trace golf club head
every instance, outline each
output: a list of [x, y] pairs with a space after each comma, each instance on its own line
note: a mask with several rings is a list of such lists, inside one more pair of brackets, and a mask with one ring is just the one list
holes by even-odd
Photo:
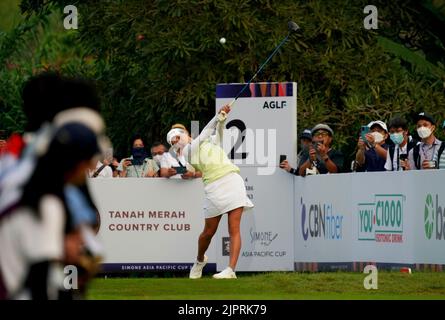
[[295, 32], [299, 29], [301, 28], [295, 23], [296, 22], [290, 21], [288, 23], [288, 28], [289, 32]]

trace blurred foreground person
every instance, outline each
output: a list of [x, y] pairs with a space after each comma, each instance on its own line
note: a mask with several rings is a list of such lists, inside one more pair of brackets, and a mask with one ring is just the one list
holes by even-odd
[[[94, 133], [98, 143], [104, 151], [108, 143], [105, 133], [105, 124], [99, 112], [99, 98], [93, 85], [86, 80], [73, 78], [65, 78], [53, 73], [44, 73], [33, 77], [25, 84], [22, 95], [24, 112], [27, 118], [26, 132], [22, 135], [13, 135], [8, 141], [7, 149], [0, 158], [0, 226], [3, 219], [10, 215], [20, 204], [24, 191], [36, 169], [38, 159], [44, 156], [57, 129], [69, 123], [81, 123]], [[81, 221], [83, 217], [96, 217], [97, 211], [87, 186], [85, 182], [74, 186], [66, 187], [64, 191], [66, 198], [66, 208], [74, 221]], [[83, 242], [82, 250], [87, 252], [88, 261], [82, 260], [84, 265], [97, 266], [94, 262], [101, 258], [101, 249], [95, 239], [93, 230], [96, 226], [96, 218], [89, 221], [88, 228], [82, 228], [82, 233], [77, 235]], [[59, 162], [64, 163], [71, 160], [67, 158], [68, 153], [64, 154], [60, 153]], [[83, 272], [82, 279], [91, 277], [92, 272]], [[79, 273], [88, 269], [77, 265]], [[50, 174], [52, 169], [50, 168], [47, 173]], [[68, 239], [73, 238], [67, 235]], [[0, 293], [2, 292], [0, 283]]]
[[[19, 200], [25, 184], [29, 179], [36, 165], [36, 159], [44, 153], [48, 143], [56, 128], [70, 121], [83, 123], [92, 129], [96, 134], [100, 135], [105, 131], [105, 126], [99, 112], [99, 98], [92, 84], [82, 79], [66, 78], [54, 73], [46, 72], [33, 77], [26, 82], [22, 91], [23, 109], [27, 120], [24, 135], [13, 134], [9, 139], [0, 159], [0, 218], [15, 206], [15, 203]], [[86, 193], [90, 197], [86, 187], [82, 187]]]
[[83, 244], [83, 226], [93, 223], [95, 219], [95, 211], [70, 213], [75, 201], [68, 203], [67, 198], [74, 195], [67, 189], [85, 184], [87, 170], [95, 168], [99, 148], [95, 133], [85, 125], [78, 123], [69, 123], [62, 126], [55, 133], [49, 145], [47, 152], [37, 160], [34, 172], [24, 187], [20, 200], [0, 221], [0, 299], [34, 299], [38, 300], [72, 298], [74, 293], [64, 286], [64, 265], [73, 265], [81, 263]]

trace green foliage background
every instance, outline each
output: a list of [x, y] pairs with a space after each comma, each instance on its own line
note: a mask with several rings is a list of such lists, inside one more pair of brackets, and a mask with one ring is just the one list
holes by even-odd
[[[21, 0], [24, 17], [20, 23], [0, 36], [0, 89], [1, 125], [11, 130], [20, 130], [23, 124], [19, 95], [21, 84], [32, 74], [43, 69], [55, 69], [69, 75], [83, 75], [97, 80], [103, 102], [103, 112], [115, 149], [124, 156], [128, 149], [128, 139], [135, 132], [143, 133], [150, 142], [163, 138], [170, 125], [175, 122], [189, 123], [193, 120], [208, 121], [214, 109], [215, 87], [217, 83], [246, 82], [286, 33], [288, 20], [295, 20], [304, 31], [293, 36], [255, 81], [298, 81], [298, 131], [320, 122], [328, 123], [335, 130], [335, 146], [351, 157], [355, 149], [357, 133], [361, 125], [379, 119], [387, 121], [396, 114], [403, 114], [410, 120], [415, 113], [425, 110], [432, 113], [440, 120], [445, 119], [445, 0], [403, 1], [373, 1], [379, 13], [379, 30], [368, 31], [363, 28], [363, 9], [369, 1], [332, 0], [328, 1], [262, 0], [251, 1], [175, 0], [106, 0], [80, 1], [52, 0], [41, 1]], [[64, 4], [77, 4], [79, 15], [79, 30], [65, 31], [62, 26]], [[223, 35], [228, 42], [223, 46], [218, 41]]]

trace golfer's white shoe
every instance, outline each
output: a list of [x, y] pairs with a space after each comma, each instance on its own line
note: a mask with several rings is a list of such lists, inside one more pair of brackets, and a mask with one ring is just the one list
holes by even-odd
[[198, 279], [202, 277], [202, 271], [205, 265], [207, 264], [208, 258], [205, 254], [204, 256], [204, 261], [201, 262], [197, 261], [194, 264], [190, 271], [189, 279]]
[[213, 275], [213, 278], [218, 279], [235, 279], [237, 278], [235, 273], [231, 267], [228, 267], [219, 273]]

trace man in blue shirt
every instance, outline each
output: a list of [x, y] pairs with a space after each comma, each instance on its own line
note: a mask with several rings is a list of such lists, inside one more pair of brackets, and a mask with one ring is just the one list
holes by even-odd
[[389, 145], [385, 143], [388, 136], [388, 130], [386, 125], [383, 121], [377, 120], [379, 121], [373, 121], [368, 124], [371, 132], [365, 135], [366, 141], [364, 141], [360, 135], [358, 142], [358, 150], [356, 154], [356, 161], [358, 166], [357, 171], [385, 171], [385, 165], [387, 156], [387, 152]]

